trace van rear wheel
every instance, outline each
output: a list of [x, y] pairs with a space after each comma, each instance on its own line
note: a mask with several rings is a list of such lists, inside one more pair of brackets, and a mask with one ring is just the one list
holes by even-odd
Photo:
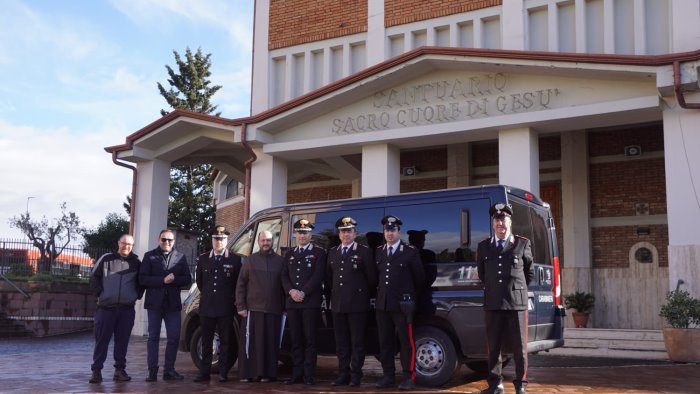
[[[201, 369], [202, 359], [202, 331], [201, 327], [197, 327], [192, 335], [190, 343], [190, 354], [193, 362], [198, 369]], [[215, 332], [212, 347], [212, 362], [211, 371], [219, 371], [220, 353], [220, 347], [221, 345], [218, 332]], [[230, 362], [228, 366], [229, 371], [235, 363], [237, 356], [237, 347], [235, 344], [235, 335], [232, 345], [229, 350]]]
[[438, 328], [429, 326], [416, 327], [414, 334], [416, 353], [416, 362], [415, 366], [416, 376], [416, 383], [423, 386], [434, 387], [440, 386], [446, 383], [452, 376], [458, 367], [456, 350], [452, 340], [446, 333]]

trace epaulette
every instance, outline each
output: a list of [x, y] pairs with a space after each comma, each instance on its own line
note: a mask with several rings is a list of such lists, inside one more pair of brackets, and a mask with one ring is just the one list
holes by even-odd
[[515, 238], [524, 239], [522, 240], [531, 241], [528, 238], [518, 235], [513, 234], [515, 235], [514, 236]]
[[417, 249], [414, 245], [409, 244], [405, 244], [406, 246], [410, 248], [418, 250]]

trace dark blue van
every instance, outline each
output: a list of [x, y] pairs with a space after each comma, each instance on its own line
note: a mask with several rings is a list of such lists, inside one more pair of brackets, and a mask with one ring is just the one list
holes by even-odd
[[[403, 220], [402, 239], [420, 249], [429, 287], [418, 301], [414, 322], [414, 336], [416, 348], [416, 383], [425, 386], [439, 386], [447, 382], [455, 371], [463, 364], [476, 371], [487, 371], [485, 332], [483, 317], [483, 287], [477, 276], [476, 253], [478, 242], [492, 235], [489, 207], [496, 203], [510, 203], [513, 208], [513, 233], [529, 238], [532, 244], [536, 276], [529, 288], [528, 351], [537, 352], [563, 346], [563, 320], [565, 313], [560, 301], [560, 277], [554, 221], [549, 206], [532, 193], [503, 185], [491, 185], [446, 190], [354, 199], [295, 204], [271, 208], [258, 212], [231, 238], [230, 251], [245, 256], [257, 251], [257, 233], [268, 229], [274, 236], [273, 248], [281, 254], [295, 245], [291, 226], [297, 219], [306, 218], [315, 224], [312, 243], [327, 248], [340, 244], [334, 224], [340, 216], [351, 216], [357, 220], [358, 241], [375, 249], [383, 240], [380, 219], [387, 214], [397, 215]], [[180, 350], [191, 352], [194, 363], [199, 364], [201, 342], [198, 326], [198, 293], [195, 285], [185, 302]], [[332, 315], [327, 307], [321, 318], [318, 342], [319, 354], [335, 354]], [[378, 354], [378, 343], [374, 318], [370, 315], [366, 348], [367, 354]], [[286, 334], [283, 340], [283, 350], [290, 348]], [[231, 366], [236, 360], [228, 360]]]

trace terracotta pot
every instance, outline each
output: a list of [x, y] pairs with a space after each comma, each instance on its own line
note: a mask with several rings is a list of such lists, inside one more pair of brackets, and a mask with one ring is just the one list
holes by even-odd
[[572, 315], [574, 323], [576, 328], [586, 328], [589, 319], [589, 315], [588, 313], [576, 312], [572, 312]]
[[668, 327], [663, 329], [664, 344], [670, 360], [678, 362], [700, 362], [700, 329], [696, 329], [672, 328]]

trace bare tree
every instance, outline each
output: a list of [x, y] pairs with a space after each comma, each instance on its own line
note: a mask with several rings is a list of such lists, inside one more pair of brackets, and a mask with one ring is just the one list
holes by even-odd
[[67, 205], [64, 201], [60, 206], [61, 210], [61, 217], [53, 219], [51, 223], [44, 217], [40, 220], [33, 220], [28, 212], [11, 218], [8, 222], [10, 226], [18, 229], [25, 234], [39, 251], [39, 259], [37, 263], [37, 271], [41, 273], [49, 273], [52, 264], [68, 245], [80, 235], [81, 225], [80, 220], [75, 212], [67, 212]]

